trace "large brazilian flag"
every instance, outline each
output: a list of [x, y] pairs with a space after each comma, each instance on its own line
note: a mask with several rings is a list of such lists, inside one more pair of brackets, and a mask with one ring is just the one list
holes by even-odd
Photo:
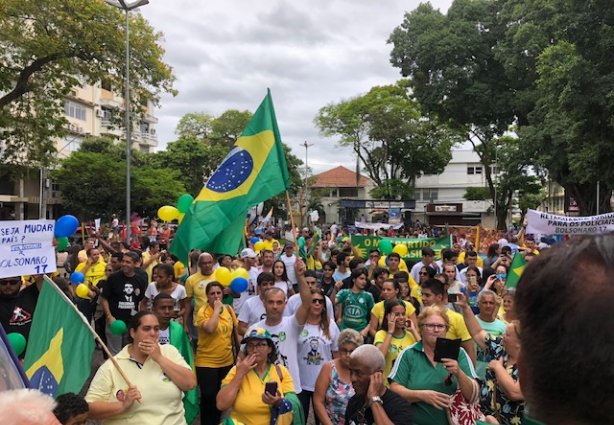
[[214, 253], [235, 255], [241, 244], [246, 216], [249, 208], [274, 196], [287, 189], [289, 185], [288, 171], [270, 92], [265, 97], [232, 149], [205, 185], [180, 224], [172, 243], [170, 251], [183, 261], [187, 260], [190, 249], [198, 249]]
[[90, 374], [92, 354], [94, 349], [94, 339], [84, 320], [78, 311], [70, 305], [70, 301], [60, 290], [56, 285], [45, 276], [41, 292], [40, 292], [29, 336], [24, 366], [31, 387], [36, 388], [45, 393], [54, 397], [68, 392], [79, 393]]

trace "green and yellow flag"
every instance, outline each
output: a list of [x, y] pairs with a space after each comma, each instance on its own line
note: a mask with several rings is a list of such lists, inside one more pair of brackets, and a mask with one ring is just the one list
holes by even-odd
[[24, 362], [24, 369], [32, 387], [54, 397], [67, 392], [79, 393], [90, 374], [92, 354], [95, 345], [93, 336], [78, 311], [70, 305], [70, 301], [51, 280], [45, 277], [34, 315]]
[[526, 266], [526, 262], [524, 258], [519, 251], [514, 256], [512, 260], [506, 280], [505, 286], [508, 288], [516, 288], [523, 272]]
[[186, 260], [191, 249], [200, 249], [215, 253], [236, 254], [240, 247], [246, 215], [249, 208], [282, 192], [290, 186], [285, 156], [277, 124], [271, 95], [269, 91], [232, 149], [205, 185], [184, 217], [173, 240], [170, 251], [183, 261]]

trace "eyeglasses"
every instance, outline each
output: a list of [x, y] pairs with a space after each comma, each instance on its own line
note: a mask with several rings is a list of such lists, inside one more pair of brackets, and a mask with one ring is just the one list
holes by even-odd
[[426, 272], [419, 272], [419, 275], [428, 275], [428, 273]]
[[262, 349], [260, 348], [268, 347], [268, 343], [266, 342], [260, 342], [256, 343], [250, 343], [246, 344], [247, 349], [252, 349], [252, 350], [257, 348]]
[[437, 330], [437, 331], [446, 329], [447, 327], [447, 325], [443, 324], [436, 324], [430, 323], [426, 323], [421, 326], [430, 330]]
[[15, 285], [21, 282], [19, 281], [21, 280], [2, 280], [4, 281], [0, 281], [0, 286]]
[[324, 302], [324, 299], [315, 298], [313, 299], [312, 300], [312, 304], [322, 304], [323, 306]]
[[342, 355], [346, 355], [348, 356], [352, 354], [354, 350], [355, 349], [349, 350], [341, 348], [339, 351], [339, 354]]

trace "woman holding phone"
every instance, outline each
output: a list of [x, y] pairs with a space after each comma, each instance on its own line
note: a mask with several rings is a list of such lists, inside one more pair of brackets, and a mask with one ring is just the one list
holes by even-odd
[[370, 334], [374, 337], [379, 329], [383, 326], [386, 318], [385, 307], [385, 303], [395, 300], [404, 305], [405, 317], [413, 322], [415, 328], [417, 324], [417, 320], [415, 307], [408, 301], [401, 300], [401, 284], [395, 279], [387, 279], [383, 282], [380, 295], [383, 300], [375, 304], [371, 311], [370, 328]]
[[448, 316], [444, 310], [437, 306], [428, 306], [419, 314], [418, 323], [422, 340], [402, 352], [397, 359], [390, 375], [392, 382], [390, 388], [399, 395], [411, 403], [413, 410], [412, 425], [448, 425], [448, 418], [445, 409], [450, 405], [451, 397], [458, 388], [467, 402], [474, 402], [473, 398], [476, 392], [477, 383], [472, 363], [466, 352], [461, 348], [458, 353], [458, 360], [443, 357], [440, 362], [435, 360], [435, 346], [438, 338], [444, 338], [449, 327], [449, 321]]
[[271, 336], [265, 328], [256, 328], [243, 338], [242, 342], [245, 346], [243, 359], [238, 359], [236, 365], [228, 373], [222, 382], [222, 386], [216, 397], [217, 410], [224, 411], [230, 408], [230, 418], [245, 425], [261, 425], [270, 423], [272, 414], [278, 415], [293, 409], [288, 398], [293, 398], [298, 405], [292, 378], [288, 370], [282, 365], [276, 365], [277, 353], [275, 345]]

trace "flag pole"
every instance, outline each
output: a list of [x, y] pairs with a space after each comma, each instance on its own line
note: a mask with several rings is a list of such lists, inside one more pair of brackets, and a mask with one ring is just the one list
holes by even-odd
[[[66, 295], [47, 275], [43, 275], [43, 279], [60, 295], [77, 314], [80, 319], [81, 319], [95, 339], [100, 345], [103, 350], [107, 355], [122, 377], [126, 382], [129, 387], [133, 385], [117, 361], [110, 352], [106, 345], [101, 339], [92, 327], [88, 322], [84, 315], [80, 312], [76, 306]], [[138, 400], [140, 404], [140, 400]]]
[[288, 190], [286, 190], [286, 198], [288, 206], [288, 214], [290, 218], [295, 248], [298, 257], [299, 256], [300, 258], [300, 256], [297, 237], [294, 219], [293, 217], [291, 203], [290, 196]]

